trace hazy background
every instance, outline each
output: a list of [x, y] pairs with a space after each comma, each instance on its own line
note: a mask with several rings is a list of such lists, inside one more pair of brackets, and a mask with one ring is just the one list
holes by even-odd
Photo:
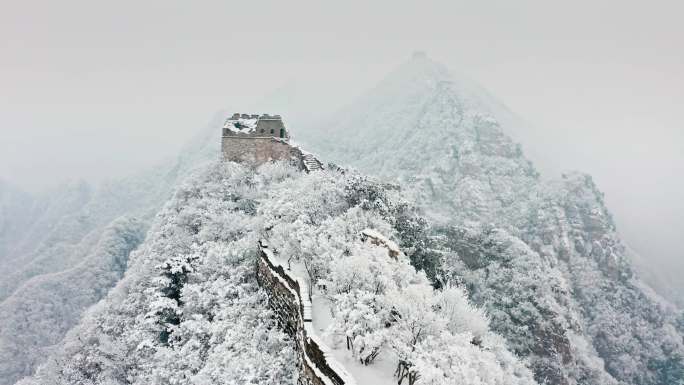
[[0, 1], [0, 177], [34, 193], [69, 178], [93, 180], [124, 175], [172, 156], [221, 107], [237, 112], [279, 89], [315, 89], [316, 95], [310, 95], [312, 115], [330, 112], [372, 84], [417, 49], [425, 50], [434, 59], [471, 76], [529, 122], [532, 129], [519, 137], [540, 168], [553, 175], [564, 169], [578, 169], [593, 174], [629, 243], [669, 279], [676, 280], [684, 273], [684, 248], [680, 241], [684, 227], [684, 116], [684, 43], [683, 4], [675, 1], [596, 1], [554, 2], [547, 1], [415, 2], [328, 2], [136, 1]]

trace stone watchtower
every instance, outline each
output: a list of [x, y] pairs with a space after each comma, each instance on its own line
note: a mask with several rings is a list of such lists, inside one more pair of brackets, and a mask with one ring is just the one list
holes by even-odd
[[265, 114], [259, 115], [234, 113], [224, 124], [222, 135], [222, 154], [224, 160], [246, 163], [256, 166], [272, 160], [288, 160], [292, 159], [300, 161], [300, 151], [289, 144], [289, 134], [284, 125], [280, 115], [271, 115]]

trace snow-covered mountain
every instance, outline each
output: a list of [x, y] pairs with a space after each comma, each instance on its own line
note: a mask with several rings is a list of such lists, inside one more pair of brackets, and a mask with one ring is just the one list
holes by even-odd
[[[473, 84], [457, 80], [446, 68], [422, 55], [415, 55], [412, 59], [404, 63], [375, 87], [325, 122], [305, 131], [298, 138], [331, 161], [353, 166], [381, 177], [398, 180], [401, 185], [416, 193], [416, 200], [427, 210], [435, 209], [433, 217], [442, 216], [450, 222], [457, 215], [463, 220], [477, 218], [479, 222], [511, 217], [501, 211], [512, 211], [518, 196], [526, 196], [538, 179], [538, 173], [522, 155], [521, 147], [503, 133], [496, 117], [499, 111], [505, 111], [500, 105], [491, 103], [488, 95]], [[512, 114], [506, 114], [505, 120], [512, 120]]]
[[29, 194], [1, 179], [0, 180], [0, 265], [5, 265], [11, 263], [10, 254], [11, 250], [16, 247], [15, 241], [17, 237], [30, 221], [35, 203], [33, 197]]
[[60, 342], [65, 333], [77, 323], [83, 311], [101, 299], [121, 277], [126, 269], [128, 254], [142, 242], [146, 229], [156, 213], [170, 196], [178, 183], [203, 164], [218, 158], [219, 136], [223, 115], [218, 113], [216, 118], [192, 140], [176, 159], [171, 159], [157, 167], [123, 179], [109, 181], [95, 187], [83, 182], [70, 183], [38, 196], [31, 196], [5, 185], [0, 186], [2, 218], [0, 233], [0, 275], [0, 320], [0, 384], [11, 384], [23, 376], [31, 374], [37, 364], [42, 362], [52, 346]]
[[[414, 269], [404, 253], [391, 258], [384, 247], [363, 241], [358, 235], [369, 227], [402, 241], [410, 257], [425, 240], [424, 224], [394, 186], [383, 185], [352, 171], [329, 170], [306, 173], [280, 162], [256, 168], [229, 162], [209, 166], [184, 182], [160, 211], [143, 245], [132, 254], [125, 276], [104, 300], [88, 311], [48, 361], [32, 376], [19, 384], [296, 384], [298, 371], [294, 341], [277, 327], [265, 291], [256, 284], [255, 266], [257, 240], [266, 239], [281, 260], [307, 269], [311, 282], [325, 282], [325, 288], [314, 293], [330, 303], [335, 319], [327, 330], [333, 337], [348, 341], [338, 347], [362, 367], [376, 367], [374, 360], [391, 365], [383, 383], [393, 383], [394, 366], [421, 384], [535, 384], [530, 371], [506, 347], [503, 339], [489, 330], [487, 318], [469, 304], [461, 288], [434, 289], [423, 273]], [[357, 384], [370, 384], [361, 377], [357, 377]]]
[[[346, 109], [309, 127], [294, 127], [297, 139], [326, 160], [361, 171], [330, 167], [309, 174], [278, 162], [255, 168], [229, 162], [209, 162], [218, 158], [220, 117], [174, 161], [132, 177], [95, 187], [76, 182], [44, 198], [32, 197], [0, 184], [0, 213], [26, 216], [0, 222], [0, 274], [0, 385], [18, 384], [295, 384], [298, 372], [297, 340], [279, 328], [266, 290], [256, 283], [257, 240], [265, 239], [283, 265], [307, 278], [310, 300], [329, 318], [319, 332], [363, 385], [371, 378], [422, 385], [453, 384], [665, 385], [684, 383], [684, 315], [652, 292], [633, 272], [628, 249], [623, 245], [600, 191], [588, 175], [570, 172], [554, 180], [544, 180], [511, 136], [525, 129], [518, 119], [478, 85], [466, 81], [419, 53]], [[402, 252], [389, 258], [387, 250], [359, 236], [370, 228], [396, 243]]]
[[538, 382], [550, 384], [671, 384], [684, 378], [684, 347], [674, 308], [656, 296], [634, 275], [628, 255], [598, 188], [587, 174], [569, 173], [556, 180], [545, 181], [508, 134], [519, 130], [519, 121], [478, 86], [461, 80], [444, 67], [419, 54], [400, 66], [374, 88], [323, 123], [297, 137], [328, 160], [398, 182], [439, 228], [432, 248], [442, 262], [434, 271], [434, 279], [466, 286], [473, 301], [488, 310], [494, 330], [504, 335], [515, 352], [529, 359]]

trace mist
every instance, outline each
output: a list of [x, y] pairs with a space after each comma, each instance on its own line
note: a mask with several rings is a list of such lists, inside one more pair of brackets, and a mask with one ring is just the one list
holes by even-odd
[[[512, 133], [548, 178], [570, 168], [590, 173], [602, 190], [625, 238], [646, 263], [676, 284], [684, 269], [684, 252], [679, 241], [684, 225], [684, 119], [680, 111], [684, 102], [683, 5], [678, 2], [581, 1], [565, 4], [531, 1], [397, 3], [388, 1], [331, 3], [234, 2], [216, 1], [191, 2], [163, 1], [99, 3], [69, 0], [61, 2], [31, 1], [4, 3], [0, 26], [0, 178], [31, 192], [39, 192], [70, 179], [97, 181], [124, 176], [172, 157], [219, 110], [242, 111], [283, 90], [298, 89], [306, 107], [299, 103], [295, 123], [310, 109], [312, 119], [336, 110], [369, 87], [417, 49], [426, 51], [432, 58], [473, 78], [530, 124], [528, 131]], [[287, 111], [252, 111], [280, 113], [288, 120]], [[289, 127], [296, 138], [297, 126]]]

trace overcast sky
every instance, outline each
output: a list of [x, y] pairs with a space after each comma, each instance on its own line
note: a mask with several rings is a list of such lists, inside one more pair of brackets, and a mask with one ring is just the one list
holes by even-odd
[[124, 175], [175, 153], [194, 131], [206, 124], [217, 109], [238, 110], [292, 80], [329, 83], [328, 92], [320, 95], [319, 102], [331, 108], [373, 84], [417, 49], [425, 50], [434, 59], [472, 76], [539, 131], [527, 140], [548, 170], [577, 169], [593, 173], [631, 243], [656, 263], [674, 264], [677, 258], [684, 259], [684, 249], [679, 242], [684, 226], [684, 117], [684, 24], [681, 20], [684, 9], [681, 1], [466, 1], [282, 2], [184, 1], [0, 0], [0, 176], [33, 192], [67, 178], [92, 178]]

